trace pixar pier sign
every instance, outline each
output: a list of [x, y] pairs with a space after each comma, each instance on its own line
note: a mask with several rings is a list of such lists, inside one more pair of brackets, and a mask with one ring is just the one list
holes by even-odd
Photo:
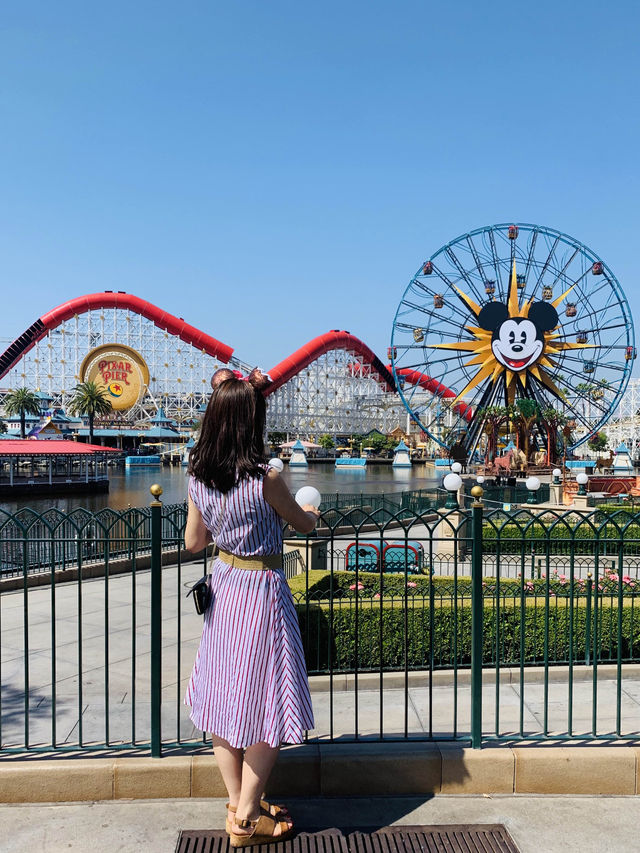
[[149, 370], [142, 356], [130, 347], [116, 344], [106, 344], [91, 351], [83, 361], [80, 375], [81, 381], [92, 381], [103, 386], [109, 395], [114, 410], [119, 411], [129, 409], [139, 402], [147, 388], [149, 380]]

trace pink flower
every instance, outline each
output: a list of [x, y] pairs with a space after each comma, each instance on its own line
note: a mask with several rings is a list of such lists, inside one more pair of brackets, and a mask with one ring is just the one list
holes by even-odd
[[417, 587], [417, 583], [412, 581], [408, 581], [410, 582], [407, 582], [407, 587], [409, 587], [413, 588]]
[[626, 575], [624, 576], [623, 577], [623, 581], [625, 584], [629, 584], [632, 583], [632, 580], [630, 576]]
[[562, 581], [566, 581], [566, 575], [562, 574], [563, 575], [559, 575], [559, 579], [562, 583]]
[[549, 593], [550, 598], [551, 597], [555, 597], [555, 593], [551, 591]]
[[488, 585], [484, 582], [483, 581], [482, 586], [483, 588], [487, 586]]
[[609, 575], [610, 580], [614, 582], [616, 582], [619, 580], [619, 576], [617, 573], [611, 572]]
[[544, 579], [546, 579], [546, 573], [542, 573], [541, 576]]
[[604, 588], [602, 584], [599, 584], [598, 587], [598, 588], [601, 592]]
[[[364, 589], [364, 585], [362, 583], [358, 583], [357, 586], [358, 591]], [[351, 590], [356, 590], [356, 584], [352, 584], [349, 588]]]
[[380, 595], [379, 593], [375, 593], [374, 595], [374, 599], [380, 599]]

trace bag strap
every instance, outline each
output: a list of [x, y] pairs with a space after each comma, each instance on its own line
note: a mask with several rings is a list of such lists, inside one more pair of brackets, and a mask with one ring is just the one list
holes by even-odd
[[[224, 493], [221, 507], [217, 532], [213, 538], [212, 541], [213, 546], [211, 554], [211, 558], [215, 557], [219, 549], [216, 541], [222, 530], [224, 513], [226, 506], [228, 493]], [[207, 550], [205, 550], [205, 574], [208, 574], [208, 559], [209, 559]]]

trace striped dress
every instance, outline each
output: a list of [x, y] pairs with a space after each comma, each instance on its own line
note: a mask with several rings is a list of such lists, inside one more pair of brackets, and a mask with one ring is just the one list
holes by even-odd
[[[301, 743], [305, 732], [315, 726], [298, 621], [291, 592], [282, 569], [249, 570], [231, 567], [218, 558], [211, 568], [212, 603], [205, 615], [202, 636], [184, 702], [191, 707], [191, 719], [196, 727], [225, 739], [232, 747], [241, 748], [263, 741], [274, 747], [284, 743]], [[282, 550], [282, 523], [276, 512], [263, 497], [263, 478], [243, 480], [229, 492], [221, 520], [223, 494], [190, 477], [189, 494], [220, 548], [240, 556], [262, 556], [280, 554]]]

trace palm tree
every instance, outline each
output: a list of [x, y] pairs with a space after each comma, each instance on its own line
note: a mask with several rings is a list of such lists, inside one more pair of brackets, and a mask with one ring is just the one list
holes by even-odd
[[36, 393], [26, 388], [22, 388], [10, 392], [6, 397], [4, 403], [6, 414], [11, 416], [20, 415], [21, 438], [25, 439], [25, 418], [27, 414], [36, 415], [40, 415], [40, 404]]
[[524, 450], [527, 463], [529, 460], [529, 445], [531, 432], [533, 425], [540, 415], [540, 406], [537, 401], [530, 398], [519, 398], [515, 404], [515, 409], [516, 417], [521, 426], [524, 440]]
[[112, 404], [104, 387], [93, 381], [86, 381], [75, 386], [73, 395], [68, 405], [69, 411], [75, 415], [87, 415], [89, 420], [89, 441], [92, 445], [94, 438], [93, 429], [95, 415], [108, 415], [112, 409]]
[[484, 429], [487, 436], [487, 447], [486, 462], [492, 462], [498, 452], [498, 443], [500, 430], [505, 423], [508, 423], [510, 413], [508, 407], [495, 405], [481, 408], [476, 415], [484, 420]]
[[554, 464], [557, 458], [558, 442], [558, 437], [561, 432], [561, 428], [567, 424], [568, 417], [551, 406], [542, 409], [541, 417], [546, 426], [547, 436], [547, 460], [549, 465]]

